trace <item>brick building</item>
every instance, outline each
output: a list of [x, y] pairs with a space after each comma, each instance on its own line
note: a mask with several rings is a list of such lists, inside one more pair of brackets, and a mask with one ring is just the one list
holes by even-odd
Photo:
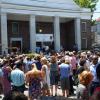
[[91, 45], [91, 27], [90, 23], [91, 15], [90, 10], [85, 8], [81, 8], [72, 0], [0, 0], [0, 47], [1, 53], [6, 52], [8, 52], [9, 47], [19, 47], [22, 52], [25, 51], [35, 51], [37, 46], [50, 45], [48, 46], [53, 45], [55, 50], [59, 51], [61, 47], [61, 46], [67, 50], [72, 50], [74, 44], [77, 44], [79, 50], [84, 49], [89, 49]]

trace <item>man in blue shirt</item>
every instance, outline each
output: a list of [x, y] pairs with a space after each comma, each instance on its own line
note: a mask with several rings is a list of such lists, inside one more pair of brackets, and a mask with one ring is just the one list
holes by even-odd
[[25, 76], [23, 71], [21, 71], [22, 65], [23, 65], [22, 62], [21, 63], [20, 61], [16, 63], [16, 67], [11, 73], [11, 79], [13, 87], [13, 90], [15, 90], [19, 91], [23, 93], [25, 88]]

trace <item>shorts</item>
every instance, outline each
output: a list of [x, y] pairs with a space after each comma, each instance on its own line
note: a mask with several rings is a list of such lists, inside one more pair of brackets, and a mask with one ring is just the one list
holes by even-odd
[[51, 71], [50, 74], [50, 85], [58, 85], [59, 75], [58, 76], [56, 71]]
[[69, 90], [70, 89], [70, 85], [69, 78], [61, 78], [61, 86], [62, 90], [67, 90], [68, 89]]
[[25, 88], [25, 84], [21, 85], [23, 86], [14, 86], [13, 84], [12, 89], [12, 90], [17, 91], [24, 93]]

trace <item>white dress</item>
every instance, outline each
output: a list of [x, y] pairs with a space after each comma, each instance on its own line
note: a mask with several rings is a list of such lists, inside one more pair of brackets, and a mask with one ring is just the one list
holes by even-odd
[[50, 70], [47, 65], [43, 65], [43, 67], [45, 70], [45, 74], [46, 74], [44, 78], [44, 80], [48, 85], [50, 88]]

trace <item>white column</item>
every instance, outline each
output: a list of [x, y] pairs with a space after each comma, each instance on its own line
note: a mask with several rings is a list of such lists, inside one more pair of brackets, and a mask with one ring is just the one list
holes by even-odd
[[30, 15], [30, 48], [31, 52], [35, 52], [36, 48], [36, 24], [35, 15]]
[[54, 19], [54, 43], [55, 49], [56, 51], [60, 51], [60, 20], [59, 16], [55, 16]]
[[8, 53], [8, 42], [7, 29], [7, 14], [5, 13], [1, 13], [1, 41], [2, 51], [2, 55], [5, 51], [5, 53]]
[[81, 50], [81, 27], [80, 18], [76, 18], [75, 21], [75, 43], [77, 44], [78, 48], [78, 50]]

